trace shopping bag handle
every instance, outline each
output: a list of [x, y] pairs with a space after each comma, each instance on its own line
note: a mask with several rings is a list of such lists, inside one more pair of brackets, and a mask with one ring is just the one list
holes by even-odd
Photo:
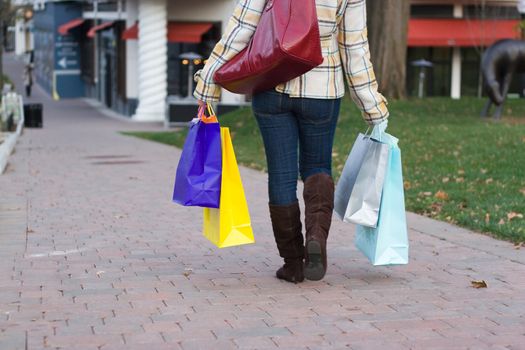
[[[207, 108], [203, 105], [199, 107], [198, 113], [198, 117], [202, 122], [207, 123], [218, 123], [218, 119], [217, 118], [214, 110], [210, 103], [206, 103]], [[206, 114], [206, 109], [209, 115], [208, 117]]]
[[[388, 121], [384, 121], [380, 123], [375, 125], [374, 126], [369, 136], [371, 138], [373, 138], [380, 142], [383, 142], [383, 140], [386, 135], [386, 131], [385, 131], [388, 126]], [[370, 125], [367, 130], [367, 135], [370, 128]]]

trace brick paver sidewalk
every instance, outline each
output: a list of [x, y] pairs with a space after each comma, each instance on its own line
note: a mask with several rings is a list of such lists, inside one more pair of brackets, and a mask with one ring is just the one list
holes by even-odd
[[[0, 177], [0, 350], [53, 348], [72, 349], [341, 349], [525, 349], [525, 252], [508, 243], [410, 214], [411, 263], [406, 267], [373, 267], [353, 246], [354, 227], [335, 220], [329, 243], [329, 269], [325, 280], [294, 285], [274, 279], [274, 273], [281, 263], [274, 245], [267, 209], [266, 176], [250, 169], [241, 169], [257, 242], [253, 245], [219, 251], [201, 236], [201, 210], [194, 208], [183, 208], [170, 202], [175, 167], [180, 151], [174, 148], [120, 135], [118, 131], [150, 127], [113, 120], [102, 116], [79, 100], [55, 102], [45, 99], [45, 127], [41, 130], [26, 130], [5, 175]], [[485, 279], [488, 289], [471, 288], [471, 280]]]

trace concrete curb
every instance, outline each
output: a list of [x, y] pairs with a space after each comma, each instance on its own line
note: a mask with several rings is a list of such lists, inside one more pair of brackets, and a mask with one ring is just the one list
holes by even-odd
[[9, 156], [11, 155], [13, 151], [18, 139], [22, 133], [24, 123], [25, 119], [23, 105], [23, 101], [20, 97], [20, 108], [21, 110], [20, 115], [20, 119], [15, 132], [8, 135], [7, 139], [0, 145], [0, 175], [3, 174], [7, 165]]
[[18, 137], [16, 133], [11, 133], [7, 138], [0, 146], [0, 176], [4, 171], [7, 165], [8, 159], [13, 150], [16, 143]]

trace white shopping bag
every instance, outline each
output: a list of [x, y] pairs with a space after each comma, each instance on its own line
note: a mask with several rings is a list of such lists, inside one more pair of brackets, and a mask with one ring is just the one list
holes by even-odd
[[383, 187], [388, 160], [389, 152], [389, 146], [381, 142], [371, 139], [373, 141], [368, 147], [361, 167], [358, 174], [350, 196], [348, 205], [344, 216], [343, 221], [375, 228], [377, 225]]
[[337, 216], [342, 220], [344, 220], [347, 210], [351, 194], [355, 184], [358, 174], [366, 155], [368, 148], [374, 141], [370, 140], [370, 136], [360, 133], [356, 139], [348, 157], [336, 187], [335, 191], [334, 206], [334, 210]]

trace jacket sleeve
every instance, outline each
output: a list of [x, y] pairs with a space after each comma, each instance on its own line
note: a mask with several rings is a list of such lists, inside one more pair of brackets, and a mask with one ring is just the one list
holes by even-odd
[[387, 119], [389, 115], [386, 98], [378, 92], [378, 87], [370, 57], [369, 47], [367, 35], [367, 27], [366, 0], [348, 0], [341, 20], [339, 24], [339, 32], [338, 37], [339, 49], [344, 70], [352, 99], [361, 110], [364, 120], [370, 125], [378, 124]]
[[224, 64], [230, 60], [241, 51], [246, 48], [256, 29], [267, 0], [239, 0], [235, 8], [222, 37], [213, 50], [203, 69], [198, 71], [194, 77], [197, 84], [196, 88], [194, 92], [194, 97], [202, 101], [211, 102], [219, 101], [221, 89], [213, 80], [214, 73]]

